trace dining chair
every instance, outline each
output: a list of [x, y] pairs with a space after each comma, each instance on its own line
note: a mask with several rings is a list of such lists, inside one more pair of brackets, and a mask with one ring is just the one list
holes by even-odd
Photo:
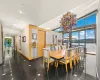
[[58, 49], [61, 50], [62, 49], [60, 44], [59, 46], [58, 44]]
[[55, 49], [56, 51], [59, 50], [57, 45], [56, 47], [55, 45]]
[[84, 60], [84, 56], [85, 54], [84, 50], [84, 46], [80, 46], [79, 49], [79, 54], [80, 58], [79, 56], [80, 60]]
[[65, 45], [62, 45], [62, 49], [66, 49], [65, 50], [67, 49]]
[[57, 53], [61, 53], [62, 51], [62, 49], [60, 45], [56, 45], [58, 46], [55, 46], [55, 50]]
[[72, 50], [71, 49], [67, 49], [65, 53], [64, 58], [60, 60], [60, 63], [65, 64], [66, 70], [67, 73], [68, 71], [68, 67], [67, 66], [69, 62], [70, 66], [70, 69], [72, 69]]
[[[45, 62], [47, 65], [47, 70], [49, 70], [49, 68], [50, 64], [54, 62], [54, 59], [50, 58], [50, 48], [46, 49], [47, 48], [43, 48], [44, 53], [43, 56], [43, 69], [44, 67]], [[53, 50], [52, 52], [54, 52]]]
[[80, 57], [79, 53], [80, 55], [79, 51], [79, 47], [76, 47], [75, 52], [75, 59], [78, 64]]
[[75, 66], [76, 64], [76, 48], [73, 48], [71, 52], [72, 54], [72, 60], [74, 63]]

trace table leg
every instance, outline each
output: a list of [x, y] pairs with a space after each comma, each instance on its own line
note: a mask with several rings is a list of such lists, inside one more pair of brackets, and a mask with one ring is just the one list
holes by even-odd
[[58, 60], [57, 62], [57, 65], [56, 65], [58, 69]]
[[55, 67], [58, 68], [58, 60], [56, 60], [55, 63]]

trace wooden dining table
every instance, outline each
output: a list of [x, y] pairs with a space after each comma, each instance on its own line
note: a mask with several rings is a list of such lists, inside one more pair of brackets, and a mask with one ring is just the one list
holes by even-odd
[[64, 56], [62, 52], [63, 51], [50, 51], [50, 57], [54, 59], [55, 61], [55, 66], [57, 69], [58, 65], [59, 59], [60, 61], [63, 57], [64, 59]]

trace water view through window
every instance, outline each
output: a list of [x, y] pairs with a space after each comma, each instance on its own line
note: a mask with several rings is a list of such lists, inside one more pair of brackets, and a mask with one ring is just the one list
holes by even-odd
[[[80, 27], [80, 30], [76, 30], [75, 32], [72, 32], [72, 46], [76, 46], [81, 45], [86, 46], [88, 54], [89, 53], [95, 53], [96, 49], [95, 51], [96, 47], [96, 43], [95, 45], [96, 41], [96, 39], [95, 34], [96, 36], [95, 32], [95, 28], [85, 29], [87, 26], [87, 28], [93, 26], [91, 25], [96, 25], [96, 12], [94, 13], [92, 13], [84, 17], [79, 19], [78, 21], [77, 19], [77, 23], [75, 27], [73, 27], [79, 29]], [[63, 31], [62, 27], [56, 29], [53, 31], [58, 32], [62, 32], [60, 31], [64, 32]], [[63, 38], [68, 38], [69, 37], [69, 33], [64, 33], [63, 36]], [[65, 41], [62, 42], [64, 43], [69, 42], [65, 40]], [[83, 29], [81, 31], [81, 28], [85, 28]]]
[[[96, 46], [95, 41], [96, 43], [95, 34], [95, 29], [83, 29], [85, 30], [75, 31], [77, 32], [72, 32], [72, 46], [83, 45], [81, 46], [86, 46], [88, 54], [89, 53], [95, 53], [96, 49]], [[91, 14], [84, 18], [80, 19], [77, 21], [77, 25], [74, 27], [76, 28], [89, 27], [94, 24], [96, 24], [96, 13], [92, 13], [94, 14]], [[65, 32], [64, 37], [67, 37], [68, 36], [68, 32], [67, 35]]]

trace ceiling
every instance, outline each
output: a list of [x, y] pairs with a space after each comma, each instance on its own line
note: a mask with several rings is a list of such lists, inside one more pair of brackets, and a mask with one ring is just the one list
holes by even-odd
[[89, 0], [75, 0], [73, 3], [73, 0], [0, 0], [0, 23], [2, 24], [4, 33], [7, 34], [11, 35], [15, 35], [19, 33], [29, 24], [31, 24], [39, 26], [42, 24], [45, 24], [43, 23], [47, 22], [52, 19], [62, 14], [63, 13], [67, 12], [72, 9], [83, 3], [87, 2]]

